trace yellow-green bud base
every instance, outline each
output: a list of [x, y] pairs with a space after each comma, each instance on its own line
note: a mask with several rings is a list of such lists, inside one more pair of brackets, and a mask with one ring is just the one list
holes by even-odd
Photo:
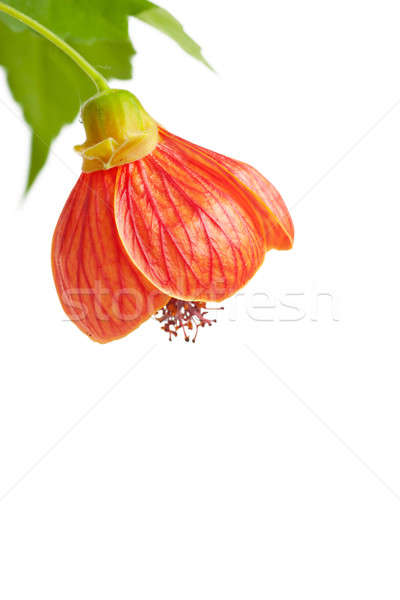
[[134, 95], [124, 90], [109, 90], [98, 94], [86, 102], [82, 108], [81, 114], [87, 137], [84, 144], [75, 146], [76, 151], [81, 154], [83, 160], [82, 171], [89, 172], [108, 169], [138, 160], [145, 157], [153, 151], [158, 142], [158, 128], [156, 123], [148, 114]]

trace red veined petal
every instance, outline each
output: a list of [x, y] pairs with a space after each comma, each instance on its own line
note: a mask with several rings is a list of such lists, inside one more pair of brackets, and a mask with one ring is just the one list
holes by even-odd
[[[253, 201], [256, 208], [260, 213], [265, 230], [267, 245], [267, 250], [273, 249], [282, 250], [292, 249], [294, 237], [294, 228], [292, 220], [288, 210], [284, 202], [276, 188], [260, 173], [253, 167], [247, 164], [193, 144], [181, 138], [178, 138], [181, 143], [188, 146], [196, 149], [217, 162], [221, 166], [227, 170], [251, 191], [253, 192]], [[165, 135], [172, 135], [165, 131]]]
[[287, 250], [292, 248], [294, 237], [294, 226], [288, 210], [276, 188], [254, 168], [247, 164], [219, 155], [218, 156], [220, 164], [224, 164], [228, 170], [253, 192], [257, 197], [259, 204], [258, 208], [261, 213], [266, 234], [267, 245], [267, 249]]
[[221, 300], [232, 295], [250, 279], [262, 263], [266, 250], [274, 246], [272, 237], [278, 237], [272, 225], [267, 231], [265, 220], [277, 222], [275, 215], [237, 175], [232, 173], [211, 154], [160, 129], [160, 142], [154, 151], [143, 159], [119, 168], [115, 198], [115, 215], [117, 227], [123, 244], [134, 263], [155, 286], [166, 293], [177, 298], [193, 300]]
[[168, 301], [168, 297], [155, 288], [134, 266], [125, 252], [116, 230], [113, 207], [116, 173], [116, 168], [109, 171], [100, 171], [81, 175], [70, 196], [59, 219], [53, 238], [52, 255], [53, 274], [57, 290], [64, 309], [70, 319], [85, 333], [94, 340], [103, 343], [122, 337], [132, 331]]

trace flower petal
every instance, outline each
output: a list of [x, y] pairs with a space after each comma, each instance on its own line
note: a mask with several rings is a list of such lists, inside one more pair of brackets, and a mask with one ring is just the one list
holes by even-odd
[[250, 190], [256, 195], [256, 206], [261, 214], [265, 230], [268, 249], [287, 250], [292, 248], [294, 239], [294, 226], [288, 210], [279, 193], [273, 185], [260, 173], [253, 167], [247, 164], [216, 153], [205, 149], [199, 148], [202, 151], [215, 159], [219, 164], [223, 166]]
[[[115, 215], [118, 232], [129, 255], [135, 264], [153, 284], [166, 293], [177, 298], [193, 300], [221, 300], [232, 295], [250, 279], [262, 263], [266, 250], [273, 247], [282, 247], [282, 229], [273, 207], [263, 203], [238, 172], [232, 173], [225, 162], [217, 155], [196, 146], [160, 129], [160, 142], [154, 151], [143, 159], [119, 168], [115, 198]], [[272, 198], [272, 186], [266, 190]], [[262, 185], [271, 185], [263, 179]]]
[[53, 274], [57, 290], [65, 312], [80, 329], [94, 340], [103, 343], [122, 337], [132, 331], [168, 301], [168, 297], [155, 288], [134, 266], [127, 255], [120, 241], [115, 224], [113, 206], [113, 199], [115, 187], [116, 169], [81, 175], [70, 196], [59, 219], [53, 238], [52, 255]]

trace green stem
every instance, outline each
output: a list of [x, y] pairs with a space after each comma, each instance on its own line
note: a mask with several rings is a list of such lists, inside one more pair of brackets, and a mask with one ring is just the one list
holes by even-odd
[[35, 20], [14, 8], [0, 1], [0, 11], [20, 21], [32, 29], [57, 47], [66, 55], [72, 59], [92, 80], [99, 91], [105, 91], [109, 89], [106, 79], [75, 50], [68, 44], [58, 36]]

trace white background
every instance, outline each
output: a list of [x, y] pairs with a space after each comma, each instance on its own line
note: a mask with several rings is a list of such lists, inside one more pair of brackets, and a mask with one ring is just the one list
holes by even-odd
[[228, 300], [216, 326], [200, 332], [197, 344], [169, 343], [153, 319], [123, 340], [105, 346], [94, 344], [65, 319], [52, 282], [49, 256], [52, 231], [81, 165], [71, 146], [85, 139], [79, 122], [65, 129], [23, 209], [19, 208], [28, 154], [28, 131], [1, 75], [0, 88], [1, 173], [0, 234], [2, 265], [1, 321], [0, 480], [0, 596], [6, 600], [27, 599], [249, 600], [396, 599], [400, 598], [399, 273], [398, 225], [400, 197], [400, 13], [396, 1], [246, 0], [165, 0], [164, 4], [201, 44], [217, 76], [182, 53], [175, 44], [141, 22], [130, 23], [139, 55], [134, 60], [135, 80], [125, 86], [135, 91], [151, 114], [169, 129], [196, 142], [255, 165], [278, 187], [292, 212], [297, 236], [292, 252], [270, 252], [262, 268], [239, 297]]

